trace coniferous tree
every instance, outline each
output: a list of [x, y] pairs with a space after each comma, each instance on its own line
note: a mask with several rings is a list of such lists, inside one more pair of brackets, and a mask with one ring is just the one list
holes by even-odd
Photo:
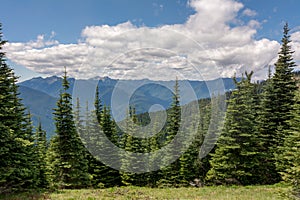
[[36, 131], [35, 142], [38, 159], [38, 178], [39, 180], [38, 185], [40, 188], [44, 188], [48, 187], [49, 184], [47, 174], [47, 168], [46, 157], [47, 149], [46, 130], [45, 132], [42, 128], [41, 122], [40, 121], [36, 129]]
[[69, 88], [69, 83], [67, 79], [67, 75], [66, 70], [63, 79], [63, 84], [62, 82], [63, 90], [57, 103], [57, 108], [54, 109], [54, 117], [56, 128], [56, 135], [51, 141], [49, 149], [49, 158], [50, 174], [51, 182], [56, 186], [60, 188], [79, 188], [86, 187], [90, 185], [90, 177], [88, 173], [88, 168], [87, 161], [85, 155], [85, 148], [80, 138], [75, 126], [74, 118], [72, 110], [71, 95], [67, 91]]
[[101, 122], [101, 118], [103, 109], [103, 107], [100, 97], [99, 91], [99, 87], [97, 84], [96, 91], [94, 104], [95, 108], [95, 112], [97, 119], [100, 125]]
[[292, 191], [292, 196], [300, 198], [300, 91], [298, 90], [295, 97], [295, 103], [291, 112], [291, 118], [288, 122], [290, 129], [283, 131], [287, 135], [285, 139], [283, 147], [279, 147], [279, 151], [276, 155], [277, 161], [277, 167], [282, 170], [280, 172], [284, 181], [292, 186], [293, 190]]
[[237, 89], [232, 92], [226, 114], [224, 127], [221, 135], [217, 143], [217, 147], [215, 151], [212, 155], [212, 158], [210, 162], [211, 168], [207, 175], [207, 179], [216, 183], [229, 184], [241, 184], [246, 185], [251, 184], [255, 184], [258, 176], [257, 170], [260, 164], [258, 159], [260, 156], [259, 151], [258, 140], [255, 129], [254, 116], [255, 111], [253, 108], [255, 107], [253, 97], [254, 86], [251, 82], [252, 71], [250, 74], [246, 74], [246, 78], [243, 78], [241, 82], [235, 81]]
[[263, 156], [261, 158], [261, 169], [266, 172], [260, 177], [264, 180], [263, 184], [269, 184], [278, 182], [280, 180], [280, 176], [277, 170], [275, 165], [274, 148], [277, 148], [277, 145], [274, 144], [278, 127], [277, 128], [276, 121], [277, 116], [273, 114], [274, 109], [276, 102], [275, 104], [273, 93], [273, 87], [270, 68], [269, 69], [269, 74], [267, 79], [263, 86], [263, 91], [260, 95], [261, 99], [260, 108], [258, 111], [257, 122], [258, 132], [260, 140], [261, 146], [261, 152]]
[[[109, 107], [105, 106], [102, 107], [101, 116], [100, 127], [103, 132], [104, 136], [111, 142], [115, 145], [118, 141], [118, 137], [114, 121], [112, 120]], [[102, 176], [103, 183], [104, 183], [106, 187], [110, 187], [118, 185], [121, 183], [120, 174], [118, 170], [114, 169], [109, 166], [105, 165], [105, 168], [104, 173]], [[110, 162], [116, 166], [119, 166], [120, 158], [118, 154], [117, 153], [113, 155], [111, 151], [110, 153], [110, 149], [108, 144], [104, 144], [102, 148], [104, 152], [107, 152], [107, 157], [108, 155], [110, 156], [105, 158], [108, 159], [109, 157]]]
[[25, 119], [23, 125], [23, 131], [26, 142], [26, 144], [23, 150], [28, 153], [26, 153], [25, 157], [28, 163], [30, 163], [31, 169], [30, 168], [31, 174], [31, 179], [26, 183], [29, 184], [36, 188], [39, 186], [40, 181], [39, 172], [40, 172], [39, 167], [39, 155], [35, 145], [35, 135], [33, 130], [34, 128], [32, 124], [32, 119], [31, 121], [32, 116], [29, 110], [28, 112], [25, 116]]
[[143, 166], [142, 165], [143, 160], [139, 160], [133, 155], [129, 153], [138, 153], [143, 151], [139, 138], [134, 137], [135, 134], [137, 130], [137, 127], [138, 121], [136, 113], [135, 108], [134, 108], [130, 106], [126, 119], [126, 133], [122, 134], [126, 134], [124, 150], [126, 151], [124, 156], [123, 154], [122, 157], [122, 164], [121, 173], [122, 183], [125, 185], [134, 185], [141, 186], [145, 185], [145, 181], [147, 181], [143, 179], [143, 174], [139, 174], [135, 173], [139, 170], [140, 167], [145, 167]]
[[[164, 165], [167, 165], [166, 166], [162, 168], [161, 173], [162, 173], [162, 177], [158, 184], [162, 186], [162, 187], [167, 186], [177, 186], [179, 183], [180, 161], [179, 159], [178, 159], [173, 162], [170, 161], [173, 156], [180, 157], [181, 149], [178, 149], [179, 144], [177, 144], [174, 142], [169, 149], [170, 149], [166, 154], [165, 158], [164, 159]], [[180, 128], [181, 112], [180, 102], [179, 87], [179, 83], [177, 77], [175, 83], [174, 87], [173, 98], [172, 102], [171, 107], [169, 110], [167, 122], [166, 133], [164, 144], [165, 145], [169, 144], [175, 137], [178, 133]]]
[[95, 157], [96, 151], [96, 149], [102, 146], [102, 139], [99, 139], [99, 131], [100, 127], [94, 110], [90, 111], [88, 107], [88, 103], [86, 103], [86, 111], [85, 116], [83, 122], [84, 124], [82, 128], [82, 132], [81, 136], [84, 143], [87, 148], [86, 149], [86, 157], [88, 161], [88, 171], [91, 176], [91, 180], [93, 188], [94, 187], [104, 187], [104, 184], [102, 178], [105, 174], [103, 169], [105, 166], [101, 163], [99, 159]]
[[36, 158], [34, 149], [33, 136], [31, 121], [25, 113], [25, 109], [21, 102], [18, 91], [18, 86], [16, 85], [17, 79], [13, 71], [6, 63], [5, 53], [3, 51], [3, 46], [5, 45], [6, 41], [2, 39], [2, 26], [0, 23], [0, 130], [1, 128], [0, 137], [0, 153], [1, 157], [0, 162], [0, 193], [5, 192], [10, 192], [14, 190], [20, 190], [35, 187], [36, 179]]
[[[148, 130], [151, 131], [152, 131], [153, 136], [148, 139], [149, 151], [151, 154], [148, 161], [149, 169], [152, 169], [157, 168], [157, 163], [161, 162], [160, 161], [160, 156], [158, 152], [160, 146], [159, 145], [159, 139], [158, 135], [159, 135], [164, 131], [160, 130], [158, 125], [160, 119], [158, 114], [156, 114], [156, 116], [152, 118], [153, 122], [154, 120], [152, 130]], [[157, 181], [161, 179], [160, 174], [161, 174], [159, 170], [155, 170], [157, 171], [150, 171], [147, 175], [147, 180], [148, 178], [147, 185], [150, 187], [156, 187], [157, 185]]]
[[213, 96], [209, 99], [200, 100], [200, 107], [199, 120], [200, 122], [198, 128], [198, 132], [197, 137], [195, 142], [196, 144], [195, 150], [196, 148], [198, 152], [195, 169], [196, 170], [195, 175], [200, 182], [200, 184], [204, 183], [207, 172], [210, 170], [211, 166], [209, 162], [211, 159], [211, 155], [215, 152], [217, 140], [221, 134], [222, 129], [224, 121], [224, 117], [226, 108], [226, 102], [225, 100], [227, 95], [225, 94], [223, 95]]
[[279, 58], [275, 64], [275, 72], [272, 78], [269, 71], [269, 78], [263, 88], [263, 92], [261, 95], [261, 105], [258, 120], [258, 130], [260, 139], [263, 147], [262, 151], [264, 154], [261, 167], [263, 171], [265, 171], [264, 179], [266, 184], [276, 183], [280, 180], [280, 176], [277, 169], [276, 170], [274, 153], [277, 153], [278, 147], [282, 146], [285, 136], [283, 130], [289, 129], [289, 124], [286, 122], [291, 119], [290, 111], [294, 102], [294, 93], [296, 89], [296, 84], [292, 73], [295, 63], [292, 56], [293, 52], [290, 44], [291, 42], [289, 32], [288, 24], [285, 24], [283, 31], [282, 45], [278, 54]]
[[[273, 87], [273, 91], [274, 97], [273, 102], [274, 100], [276, 104], [274, 110], [274, 115], [278, 117], [275, 121], [276, 125], [282, 126], [284, 130], [290, 128], [286, 121], [292, 118], [289, 113], [294, 102], [294, 94], [297, 88], [296, 85], [296, 81], [294, 80], [292, 70], [294, 69], [295, 65], [292, 55], [294, 53], [290, 44], [291, 43], [288, 24], [286, 23], [283, 30], [283, 37], [281, 41], [282, 42], [281, 49], [279, 53], [279, 57], [275, 65], [275, 72], [271, 82]], [[282, 146], [282, 138], [279, 134], [277, 140], [277, 145]]]

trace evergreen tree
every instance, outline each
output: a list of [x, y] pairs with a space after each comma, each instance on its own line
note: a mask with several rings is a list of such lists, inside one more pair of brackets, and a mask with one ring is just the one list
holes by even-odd
[[102, 179], [105, 174], [103, 168], [105, 167], [103, 163], [101, 163], [99, 159], [95, 157], [96, 151], [96, 149], [102, 146], [102, 139], [99, 139], [99, 131], [100, 127], [94, 109], [93, 111], [89, 111], [88, 105], [88, 101], [86, 104], [86, 111], [84, 120], [84, 124], [82, 128], [82, 131], [81, 136], [84, 143], [87, 148], [86, 149], [86, 157], [88, 161], [88, 171], [91, 176], [92, 180], [92, 186], [95, 187], [104, 187], [104, 184]]
[[101, 123], [101, 119], [103, 108], [103, 106], [100, 98], [99, 91], [99, 86], [97, 85], [96, 89], [95, 100], [94, 104], [95, 108], [95, 112], [97, 113], [95, 113], [99, 124]]
[[279, 153], [276, 154], [277, 161], [277, 165], [278, 169], [281, 169], [281, 174], [284, 181], [292, 186], [293, 189], [292, 194], [296, 197], [300, 198], [300, 91], [298, 90], [295, 97], [295, 104], [293, 105], [293, 109], [291, 113], [291, 118], [288, 122], [290, 129], [282, 131], [287, 135], [285, 139], [283, 147], [279, 147]]
[[276, 169], [275, 162], [274, 152], [277, 147], [274, 143], [276, 142], [276, 135], [278, 127], [277, 128], [276, 121], [277, 117], [274, 113], [274, 109], [276, 102], [272, 100], [274, 99], [273, 92], [273, 87], [270, 68], [269, 69], [269, 75], [266, 81], [263, 86], [263, 91], [260, 95], [261, 99], [260, 108], [258, 111], [257, 122], [258, 132], [260, 140], [261, 146], [261, 152], [263, 155], [261, 158], [261, 168], [264, 172], [261, 177], [264, 181], [263, 184], [270, 184], [278, 182], [280, 180], [280, 176]]
[[250, 74], [246, 74], [246, 78], [243, 78], [241, 82], [235, 81], [237, 89], [232, 93], [227, 110], [224, 127], [221, 135], [217, 143], [217, 147], [214, 154], [212, 154], [212, 158], [210, 162], [211, 168], [207, 175], [207, 179], [216, 183], [231, 184], [241, 184], [246, 185], [251, 184], [255, 184], [259, 175], [257, 171], [260, 164], [259, 161], [260, 154], [259, 153], [259, 144], [255, 129], [254, 117], [255, 117], [254, 113], [256, 112], [253, 99], [254, 90], [254, 86], [251, 82], [252, 71]]
[[[283, 129], [288, 129], [289, 127], [286, 121], [292, 118], [289, 113], [294, 102], [294, 94], [297, 88], [296, 85], [296, 81], [294, 80], [292, 71], [295, 67], [295, 63], [293, 60], [292, 54], [294, 53], [291, 48], [290, 42], [291, 43], [289, 32], [288, 24], [286, 23], [283, 30], [283, 37], [281, 41], [282, 42], [281, 49], [279, 53], [279, 57], [275, 65], [275, 72], [272, 78], [272, 82], [274, 98], [273, 101], [277, 102], [276, 103], [273, 114], [278, 117], [275, 122], [277, 126], [279, 125], [283, 127]], [[277, 145], [282, 146], [282, 138], [279, 134], [277, 140]]]
[[[111, 118], [110, 111], [109, 107], [105, 106], [104, 105], [101, 112], [101, 116], [100, 127], [103, 132], [103, 133], [113, 144], [117, 144], [118, 140], [118, 137], [114, 121]], [[103, 183], [104, 183], [106, 187], [110, 187], [114, 186], [119, 185], [121, 184], [121, 180], [120, 176], [119, 171], [110, 167], [105, 165], [105, 168], [104, 173], [102, 176]], [[102, 148], [104, 152], [108, 152], [110, 157], [109, 156], [109, 160], [116, 166], [119, 166], [120, 159], [118, 154], [112, 155], [108, 144], [104, 144]]]
[[87, 161], [85, 155], [85, 148], [76, 130], [72, 109], [71, 96], [67, 91], [69, 88], [69, 83], [67, 79], [67, 73], [66, 70], [63, 79], [63, 84], [62, 82], [63, 90], [57, 103], [57, 108], [54, 109], [54, 117], [56, 128], [56, 135], [51, 141], [49, 151], [49, 156], [50, 174], [51, 182], [56, 186], [60, 188], [79, 188], [86, 187], [90, 185], [90, 177], [88, 173], [88, 168]]
[[[142, 186], [146, 184], [146, 181], [144, 175], [146, 174], [140, 174], [134, 173], [141, 167], [146, 167], [142, 165], [143, 160], [138, 160], [135, 156], [130, 154], [130, 152], [135, 153], [141, 153], [145, 150], [142, 147], [140, 139], [135, 137], [134, 136], [137, 130], [138, 121], [136, 113], [135, 108], [134, 108], [130, 106], [126, 119], [126, 133], [122, 134], [126, 134], [124, 150], [126, 151], [124, 156], [123, 154], [122, 157], [122, 164], [121, 173], [122, 183], [125, 185], [131, 185]], [[129, 171], [134, 171], [132, 172], [127, 172]]]
[[30, 112], [28, 110], [28, 114], [25, 115], [25, 117], [23, 125], [23, 131], [26, 142], [26, 144], [23, 148], [23, 151], [26, 152], [25, 157], [28, 163], [31, 163], [29, 164], [31, 175], [30, 181], [29, 179], [27, 183], [28, 184], [29, 184], [36, 188], [39, 186], [40, 181], [39, 172], [40, 172], [39, 167], [39, 156], [35, 143], [35, 135], [33, 130], [34, 128], [32, 124], [32, 119], [31, 121], [32, 116]]
[[225, 100], [228, 95], [225, 94], [223, 95], [214, 96], [209, 99], [200, 100], [199, 104], [200, 104], [199, 122], [198, 129], [198, 133], [195, 142], [195, 148], [194, 153], [197, 149], [197, 159], [195, 162], [195, 177], [199, 180], [201, 184], [205, 182], [205, 178], [208, 171], [210, 170], [211, 166], [209, 162], [211, 159], [211, 155], [215, 152], [217, 140], [221, 134], [222, 129], [224, 121], [224, 117], [226, 108], [226, 102]]
[[278, 147], [282, 146], [285, 136], [281, 130], [285, 130], [289, 129], [289, 124], [286, 122], [291, 119], [290, 111], [294, 102], [294, 93], [296, 89], [296, 84], [292, 72], [295, 65], [292, 56], [293, 52], [290, 45], [291, 42], [289, 32], [288, 24], [285, 24], [283, 31], [282, 45], [279, 53], [279, 57], [275, 65], [275, 72], [272, 78], [269, 71], [269, 78], [263, 88], [263, 92], [261, 96], [261, 105], [258, 120], [258, 130], [261, 143], [263, 147], [262, 151], [264, 154], [261, 169], [266, 172], [264, 176], [265, 182], [267, 184], [275, 183], [280, 180], [280, 176], [275, 166], [275, 160], [274, 153], [277, 153]]
[[[157, 168], [157, 163], [161, 162], [160, 161], [160, 156], [157, 152], [159, 149], [159, 139], [158, 135], [159, 135], [164, 131], [160, 131], [158, 126], [160, 118], [159, 117], [158, 113], [156, 113], [156, 116], [151, 119], [154, 121], [153, 126], [151, 131], [152, 131], [154, 135], [153, 136], [149, 138], [147, 143], [149, 147], [149, 151], [151, 154], [151, 155], [148, 162], [149, 168], [150, 169]], [[157, 185], [157, 181], [161, 178], [160, 175], [161, 174], [159, 170], [155, 171], [152, 171], [147, 174], [147, 185], [150, 187], [156, 187]]]
[[6, 192], [10, 192], [14, 190], [20, 190], [35, 187], [36, 177], [35, 156], [33, 138], [33, 133], [31, 127], [31, 121], [25, 113], [25, 109], [19, 97], [17, 82], [17, 78], [14, 74], [13, 70], [6, 64], [5, 54], [2, 49], [6, 42], [2, 38], [2, 26], [0, 23], [0, 130], [0, 153], [1, 157], [0, 162], [0, 193]]
[[[177, 147], [181, 145], [176, 143], [175, 141], [170, 148], [169, 147], [170, 151], [166, 153], [164, 160], [166, 167], [163, 167], [161, 173], [162, 171], [162, 178], [159, 182], [158, 184], [163, 187], [166, 186], [177, 186], [179, 183], [180, 164], [180, 160], [178, 159], [172, 163], [171, 162], [172, 157], [175, 156], [179, 157], [181, 153], [180, 149]], [[178, 133], [180, 128], [181, 112], [180, 102], [179, 87], [179, 83], [177, 77], [175, 83], [174, 87], [173, 98], [172, 102], [171, 107], [168, 111], [169, 111], [168, 115], [166, 131], [166, 135], [164, 145], [165, 145], [171, 142], [175, 137]]]
[[46, 168], [47, 170], [46, 156], [47, 150], [47, 146], [46, 133], [42, 128], [41, 122], [40, 121], [36, 129], [36, 131], [35, 142], [38, 159], [38, 178], [39, 180], [38, 185], [40, 188], [44, 188], [48, 187], [49, 183], [48, 182], [47, 173]]

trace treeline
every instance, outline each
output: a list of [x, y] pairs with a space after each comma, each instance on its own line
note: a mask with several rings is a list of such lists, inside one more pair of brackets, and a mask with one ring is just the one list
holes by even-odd
[[[2, 33], [0, 33], [0, 168], [0, 193], [33, 188], [80, 188], [95, 187], [100, 188], [127, 185], [158, 187], [176, 187], [194, 185], [200, 186], [204, 184], [237, 184], [242, 185], [265, 184], [272, 184], [284, 181], [293, 186], [293, 194], [299, 197], [300, 191], [300, 92], [297, 86], [297, 81], [292, 71], [296, 65], [293, 59], [288, 25], [286, 23], [283, 33], [282, 44], [273, 76], [270, 70], [268, 79], [260, 83], [253, 83], [251, 79], [253, 72], [246, 73], [239, 83], [234, 77], [236, 89], [228, 93], [228, 104], [226, 115], [222, 116], [222, 100], [225, 96], [219, 96], [194, 102], [200, 112], [190, 120], [191, 127], [196, 125], [196, 129], [184, 129], [183, 137], [192, 137], [192, 141], [184, 140], [188, 148], [184, 149], [185, 145], [172, 142], [181, 131], [184, 108], [180, 106], [179, 85], [177, 80], [174, 89], [172, 106], [167, 111], [167, 122], [160, 131], [158, 125], [161, 119], [160, 111], [154, 114], [151, 130], [153, 136], [144, 138], [135, 137], [138, 131], [138, 127], [147, 125], [149, 121], [148, 114], [137, 115], [133, 106], [129, 106], [126, 118], [121, 122], [126, 128], [121, 130], [112, 118], [109, 106], [102, 105], [98, 87], [95, 93], [95, 100], [93, 109], [86, 106], [84, 115], [82, 115], [82, 102], [77, 101], [76, 108], [73, 112], [72, 97], [68, 92], [69, 86], [66, 71], [63, 77], [62, 90], [54, 112], [56, 135], [47, 143], [46, 134], [42, 129], [41, 123], [36, 129], [32, 126], [30, 113], [25, 109], [18, 96], [17, 78], [6, 63], [5, 56], [2, 48], [6, 41], [2, 41]], [[215, 138], [219, 137], [214, 147], [206, 157], [199, 156], [201, 147], [212, 125], [215, 137], [206, 142], [214, 144]], [[162, 156], [155, 152], [171, 144], [171, 146]], [[109, 143], [125, 151], [112, 152]], [[156, 163], [163, 163], [159, 170], [150, 170], [157, 167]], [[142, 169], [150, 169], [145, 173], [135, 173]], [[151, 155], [140, 158], [136, 155]], [[179, 159], [173, 161], [174, 155]], [[220, 122], [224, 119], [224, 125]], [[105, 142], [107, 138], [111, 142]], [[109, 161], [109, 165], [104, 161]]]
[[[66, 72], [63, 78], [63, 89], [54, 112], [56, 128], [56, 135], [50, 141], [46, 156], [48, 172], [47, 170], [49, 186], [57, 188], [71, 188], [94, 187], [98, 188], [118, 186], [127, 186], [170, 187], [188, 186], [195, 178], [204, 180], [206, 171], [208, 171], [208, 159], [204, 162], [199, 159], [199, 151], [205, 135], [209, 127], [210, 113], [210, 99], [203, 99], [198, 102], [194, 102], [192, 106], [198, 106], [202, 116], [201, 123], [199, 121], [193, 121], [194, 124], [199, 123], [194, 137], [187, 150], [182, 154], [184, 145], [172, 142], [180, 131], [182, 110], [185, 109], [180, 107], [179, 90], [179, 85], [177, 80], [174, 89], [174, 93], [172, 105], [167, 112], [167, 123], [160, 129], [158, 124], [162, 117], [162, 112], [154, 113], [151, 119], [153, 123], [149, 130], [148, 128], [149, 133], [143, 133], [145, 137], [137, 137], [139, 127], [147, 126], [149, 118], [148, 113], [137, 115], [133, 106], [128, 107], [126, 118], [117, 124], [111, 117], [110, 108], [102, 104], [99, 93], [99, 88], [96, 89], [94, 107], [90, 109], [87, 102], [83, 110], [81, 104], [77, 98], [74, 113], [72, 110], [71, 97], [68, 91], [69, 85]], [[169, 145], [168, 150], [164, 151], [164, 157], [156, 151]], [[113, 150], [112, 145], [121, 150]], [[173, 162], [174, 157], [178, 158]], [[184, 143], [189, 141], [182, 140]], [[197, 120], [196, 116], [192, 118]], [[214, 101], [218, 101], [217, 97]]]

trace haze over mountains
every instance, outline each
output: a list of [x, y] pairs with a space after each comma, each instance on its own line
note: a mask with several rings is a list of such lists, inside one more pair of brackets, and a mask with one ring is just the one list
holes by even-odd
[[[152, 111], [169, 108], [172, 100], [172, 91], [175, 81], [152, 81], [147, 79], [139, 80], [120, 80], [112, 79], [108, 77], [84, 80], [76, 80], [73, 78], [69, 78], [70, 86], [70, 93], [72, 94], [76, 93], [76, 96], [86, 96], [86, 93], [94, 94], [95, 84], [99, 87], [100, 96], [101, 100], [104, 105], [111, 106], [112, 98], [116, 98], [115, 94], [118, 93], [117, 99], [120, 98], [129, 97], [129, 104], [135, 106], [137, 113], [149, 112], [150, 107], [156, 104], [161, 105]], [[53, 109], [59, 96], [61, 88], [62, 78], [55, 76], [44, 78], [38, 77], [19, 83], [20, 98], [21, 97], [25, 105], [30, 111], [33, 117], [33, 122], [36, 126], [39, 120], [40, 120], [44, 129], [47, 131], [48, 138], [54, 134], [55, 127], [53, 121]], [[235, 88], [233, 80], [230, 78], [223, 78], [209, 81], [187, 81], [179, 80], [181, 103], [183, 105], [195, 100], [210, 97], [210, 90], [217, 87], [222, 81], [224, 92]], [[86, 103], [81, 101], [81, 107], [85, 107]], [[131, 87], [136, 87], [134, 91], [129, 92]], [[82, 85], [81, 89], [78, 89], [78, 85]], [[91, 110], [91, 106], [93, 102], [89, 102]], [[76, 87], [76, 91], [72, 90]]]

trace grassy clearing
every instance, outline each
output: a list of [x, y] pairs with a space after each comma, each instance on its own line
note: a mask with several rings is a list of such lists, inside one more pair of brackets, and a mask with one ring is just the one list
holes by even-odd
[[0, 199], [13, 200], [37, 199], [58, 200], [90, 200], [113, 199], [121, 200], [124, 199], [128, 200], [135, 199], [183, 199], [206, 200], [277, 200], [284, 199], [279, 194], [288, 190], [288, 187], [272, 186], [258, 186], [236, 187], [229, 187], [219, 186], [217, 187], [189, 188], [174, 188], [158, 189], [135, 187], [126, 187], [103, 189], [62, 190], [49, 194], [50, 193], [28, 194], [22, 194], [11, 196], [2, 196]]

